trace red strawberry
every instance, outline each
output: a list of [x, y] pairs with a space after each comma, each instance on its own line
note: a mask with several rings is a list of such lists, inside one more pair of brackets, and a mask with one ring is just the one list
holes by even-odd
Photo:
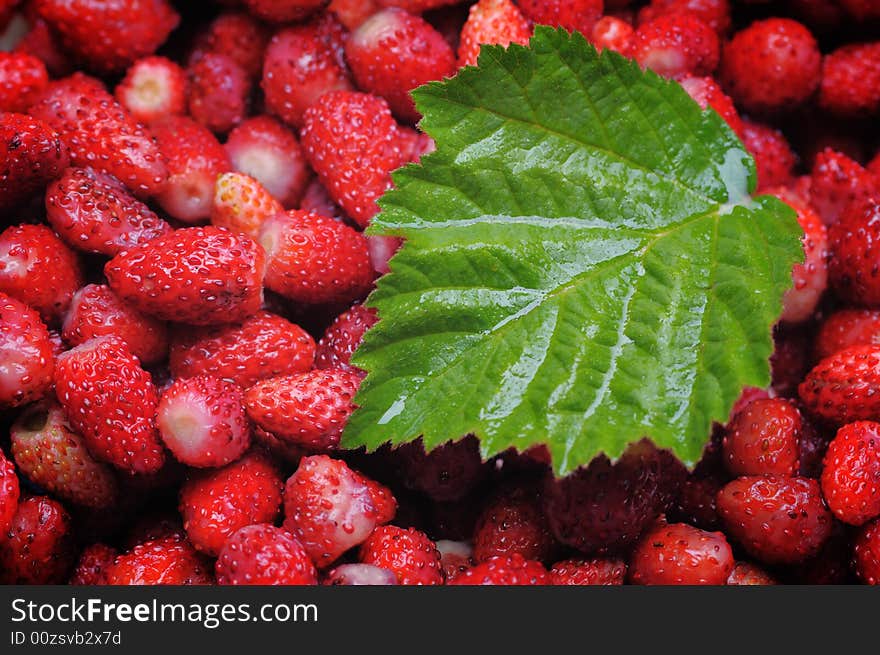
[[148, 124], [172, 115], [180, 115], [186, 112], [187, 87], [188, 81], [185, 71], [176, 63], [164, 57], [152, 56], [137, 60], [128, 70], [124, 78], [115, 89], [114, 93], [117, 100], [131, 115], [135, 120]]
[[501, 494], [487, 505], [478, 519], [473, 538], [474, 548], [474, 557], [477, 562], [484, 562], [493, 557], [517, 553], [530, 560], [545, 561], [551, 558], [556, 548], [556, 543], [550, 531], [542, 511], [539, 495], [521, 491]]
[[737, 562], [726, 582], [727, 585], [738, 586], [760, 586], [773, 585], [777, 584], [774, 578], [773, 578], [762, 569], [750, 563], [744, 562]]
[[42, 225], [23, 224], [8, 228], [0, 234], [0, 291], [20, 300], [38, 311], [45, 322], [50, 323], [56, 321], [67, 311], [74, 293], [83, 284], [83, 272], [77, 257], [49, 228]]
[[166, 164], [150, 134], [108, 93], [101, 82], [77, 72], [70, 77], [50, 83], [47, 90], [30, 110], [31, 115], [45, 122], [58, 132], [70, 151], [70, 161], [74, 166], [92, 167], [100, 172], [112, 174], [137, 195], [152, 195], [160, 191], [168, 176]]
[[130, 586], [139, 585], [204, 585], [211, 584], [210, 564], [181, 535], [171, 535], [144, 542], [136, 546], [130, 551], [117, 557], [113, 564], [107, 567], [104, 574], [105, 584]]
[[210, 131], [195, 121], [183, 116], [171, 117], [152, 126], [152, 131], [163, 155], [167, 158], [169, 177], [165, 186], [156, 198], [171, 216], [187, 223], [194, 223], [209, 218], [212, 204], [217, 176], [232, 169], [231, 164], [225, 150]]
[[441, 557], [441, 566], [443, 570], [445, 579], [447, 584], [456, 577], [476, 564], [473, 558], [473, 550], [470, 543], [463, 541], [439, 540], [436, 545]]
[[785, 399], [776, 398], [754, 401], [736, 415], [728, 426], [723, 444], [725, 462], [728, 469], [733, 476], [748, 475], [771, 475], [794, 476], [798, 469], [798, 445], [802, 427], [801, 413]]
[[67, 146], [56, 131], [46, 122], [33, 117], [12, 113], [2, 113], [0, 117], [0, 215], [5, 214], [16, 206], [44, 188], [48, 183], [59, 176], [69, 163], [69, 154]]
[[37, 13], [60, 35], [66, 47], [85, 61], [90, 68], [103, 73], [119, 72], [139, 58], [153, 54], [180, 22], [179, 16], [167, 0], [64, 0], [35, 0], [34, 5]]
[[447, 584], [468, 586], [479, 585], [495, 585], [514, 586], [545, 585], [550, 584], [550, 577], [547, 571], [540, 562], [526, 560], [520, 555], [515, 555], [494, 557], [463, 572]]
[[526, 16], [536, 23], [562, 27], [569, 31], [579, 31], [585, 34], [590, 34], [593, 26], [603, 13], [603, 0], [519, 0], [518, 3]]
[[57, 357], [55, 379], [56, 393], [72, 427], [83, 436], [90, 452], [98, 458], [131, 473], [153, 473], [160, 469], [164, 461], [164, 454], [154, 422], [157, 400], [157, 392], [148, 373], [144, 371], [124, 343], [116, 337], [110, 336], [91, 340]]
[[712, 77], [687, 77], [681, 81], [681, 85], [685, 90], [704, 110], [710, 107], [715, 110], [737, 135], [743, 134], [744, 128], [743, 122], [738, 113], [730, 97], [726, 95]]
[[331, 570], [325, 578], [323, 584], [329, 586], [384, 586], [397, 585], [397, 578], [394, 572], [379, 567], [366, 564], [343, 564]]
[[481, 44], [497, 44], [506, 47], [512, 43], [527, 44], [532, 34], [532, 26], [517, 6], [510, 0], [481, 0], [471, 6], [468, 18], [462, 29], [458, 54], [458, 66], [476, 66]]
[[630, 564], [630, 579], [634, 584], [651, 585], [724, 585], [734, 568], [734, 558], [729, 543], [721, 532], [706, 532], [683, 523], [661, 524], [645, 533], [633, 552]]
[[70, 516], [60, 503], [45, 496], [32, 496], [21, 500], [15, 513], [11, 526], [0, 541], [0, 584], [59, 584], [66, 580], [73, 561], [71, 525]]
[[[20, 494], [20, 484], [13, 464], [0, 449], [0, 537], [5, 537], [13, 522], [18, 506]], [[0, 538], [0, 544], [4, 539]]]
[[222, 53], [209, 52], [204, 54], [189, 66], [187, 70], [189, 82], [188, 107], [190, 116], [196, 121], [216, 133], [225, 133], [243, 121], [247, 114], [252, 82], [246, 70], [233, 58]]
[[32, 482], [54, 495], [74, 504], [95, 509], [106, 508], [115, 502], [117, 495], [117, 485], [115, 475], [110, 467], [95, 460], [87, 449], [83, 438], [71, 429], [62, 409], [53, 401], [30, 406], [24, 411], [10, 430], [11, 449], [19, 470]]
[[371, 262], [374, 270], [378, 275], [384, 275], [390, 272], [390, 259], [393, 257], [403, 244], [403, 239], [396, 237], [390, 237], [379, 235], [366, 235]]
[[360, 344], [366, 331], [376, 323], [378, 319], [375, 309], [358, 304], [338, 316], [326, 330], [318, 343], [315, 364], [316, 368], [325, 369], [333, 368], [354, 371], [361, 371], [350, 364], [351, 357]]
[[360, 376], [352, 372], [335, 369], [328, 369], [272, 378], [259, 382], [248, 390], [244, 400], [249, 418], [260, 427], [284, 441], [317, 451], [332, 450], [337, 447], [343, 429], [354, 407], [352, 402], [360, 382]]
[[362, 234], [336, 220], [298, 210], [293, 210], [268, 218], [262, 226], [259, 240], [266, 252], [266, 288], [302, 304], [342, 304], [363, 298], [371, 288], [374, 276], [366, 241]]
[[393, 112], [403, 120], [413, 122], [418, 120], [420, 116], [409, 94], [414, 89], [428, 82], [453, 75], [456, 68], [456, 58], [450, 46], [436, 30], [424, 19], [397, 8], [389, 8], [374, 14], [351, 34], [345, 46], [345, 56], [359, 88], [382, 97], [387, 101]]
[[404, 156], [395, 145], [398, 128], [385, 102], [377, 97], [365, 94], [338, 91], [325, 94], [305, 113], [301, 141], [311, 165], [334, 200], [361, 226], [366, 226], [378, 209], [375, 201], [392, 185], [390, 173], [406, 162]]
[[216, 572], [218, 584], [225, 585], [317, 585], [317, 571], [302, 545], [287, 531], [268, 524], [256, 524], [242, 528], [230, 536], [221, 550], [216, 563]]
[[467, 436], [457, 441], [446, 443], [426, 453], [421, 440], [400, 446], [394, 451], [399, 463], [399, 474], [403, 485], [409, 489], [423, 493], [435, 501], [442, 502], [460, 500], [472, 490], [484, 477], [485, 469], [479, 449], [479, 442], [474, 436]]
[[193, 545], [199, 550], [213, 556], [217, 556], [228, 538], [240, 528], [257, 523], [270, 523], [275, 520], [281, 505], [282, 478], [272, 462], [260, 454], [251, 454], [221, 469], [194, 472], [184, 484], [180, 493], [180, 509], [184, 522], [184, 527]]
[[627, 564], [621, 559], [601, 559], [597, 558], [588, 560], [573, 559], [557, 562], [549, 571], [550, 580], [549, 584], [553, 585], [604, 586], [623, 586], [627, 571]]
[[824, 359], [812, 369], [799, 387], [799, 394], [808, 410], [826, 420], [842, 424], [858, 420], [880, 420], [880, 345], [866, 345], [847, 348]]
[[[313, 178], [307, 188], [300, 205], [301, 210], [315, 213], [345, 222], [349, 221], [343, 209], [337, 205], [321, 182], [317, 179]], [[373, 237], [367, 236], [368, 242], [372, 241]]]
[[877, 179], [868, 171], [855, 161], [845, 155], [830, 148], [825, 148], [815, 158], [810, 181], [810, 193], [811, 201], [826, 225], [832, 225], [847, 213], [849, 207], [859, 205], [880, 189]]
[[331, 0], [328, 8], [328, 12], [335, 16], [347, 30], [353, 30], [358, 27], [370, 16], [380, 10], [380, 3], [376, 0]]
[[298, 21], [306, 18], [320, 9], [327, 4], [329, 0], [244, 0], [244, 4], [250, 12], [260, 19], [273, 22], [285, 22]]
[[858, 575], [868, 585], [880, 585], [880, 520], [876, 520], [860, 529], [854, 544], [853, 555], [854, 567]]
[[76, 586], [90, 586], [106, 584], [106, 570], [114, 563], [118, 553], [115, 549], [100, 543], [95, 543], [85, 548], [81, 554], [68, 584]]
[[198, 375], [208, 375], [232, 381], [244, 388], [248, 388], [260, 380], [284, 374], [293, 374], [308, 371], [314, 363], [315, 344], [312, 337], [298, 326], [277, 315], [262, 311], [238, 325], [229, 325], [193, 329], [173, 335], [170, 357], [171, 372], [176, 377], [190, 377]]
[[782, 132], [767, 125], [746, 119], [742, 121], [743, 128], [740, 135], [747, 150], [754, 157], [757, 171], [758, 191], [768, 188], [787, 185], [792, 182], [794, 168], [797, 163], [797, 157]]
[[822, 491], [829, 507], [837, 519], [851, 525], [862, 525], [880, 515], [880, 423], [868, 421], [858, 421], [842, 427], [830, 443], [825, 457], [821, 480]]
[[48, 84], [48, 74], [45, 66], [40, 59], [25, 53], [18, 53], [0, 52], [0, 111], [24, 113], [33, 103], [38, 95], [43, 92]]
[[125, 342], [131, 352], [144, 364], [153, 364], [164, 360], [168, 351], [168, 332], [164, 323], [145, 316], [119, 299], [107, 285], [92, 285], [81, 288], [74, 297], [70, 308], [64, 320], [62, 335], [65, 341], [72, 346], [78, 346], [93, 338], [111, 335], [116, 336]]
[[281, 30], [272, 39], [267, 48], [263, 67], [262, 86], [268, 110], [292, 126], [301, 127], [305, 111], [326, 93], [336, 90], [349, 90], [353, 88], [344, 62], [335, 50], [333, 41], [322, 27], [322, 22], [315, 22]]
[[820, 360], [852, 346], [863, 345], [880, 345], [880, 310], [841, 309], [828, 315], [817, 331], [814, 344], [815, 357]]
[[627, 55], [630, 47], [635, 30], [629, 22], [612, 16], [603, 16], [595, 24], [589, 38], [591, 43], [600, 51], [608, 49], [623, 55]]
[[311, 172], [296, 136], [279, 122], [268, 116], [257, 116], [244, 121], [230, 133], [225, 146], [233, 169], [257, 179], [285, 208], [298, 206], [311, 177]]
[[829, 271], [832, 286], [840, 298], [861, 305], [880, 305], [880, 279], [877, 275], [878, 263], [880, 256], [880, 199], [869, 198], [865, 201], [850, 204], [836, 223], [831, 226], [828, 232], [832, 251], [832, 256], [829, 263]]
[[258, 244], [246, 236], [210, 226], [180, 229], [166, 236], [124, 251], [108, 262], [104, 269], [110, 286], [122, 300], [131, 304], [146, 314], [162, 319], [200, 325], [220, 324], [241, 321], [257, 312], [262, 302], [262, 278], [265, 254]]
[[246, 451], [250, 444], [251, 431], [244, 408], [242, 389], [233, 383], [208, 376], [199, 376], [194, 378], [178, 379], [163, 393], [158, 406], [156, 421], [164, 443], [178, 461], [193, 467], [219, 467], [236, 460]]
[[719, 55], [718, 37], [713, 29], [691, 14], [673, 14], [659, 17], [640, 26], [633, 35], [629, 55], [641, 65], [665, 77], [677, 79], [690, 75], [701, 76], [711, 74], [718, 65]]
[[841, 116], [855, 116], [876, 114], [880, 107], [880, 42], [846, 45], [828, 54], [823, 58], [822, 69], [822, 76], [818, 100], [821, 107]]
[[727, 534], [735, 539], [754, 557], [766, 563], [795, 563], [805, 560], [818, 551], [831, 532], [833, 518], [823, 502], [818, 482], [808, 478], [769, 476], [745, 476], [730, 482], [719, 493], [717, 499], [718, 510], [726, 529]]
[[287, 481], [284, 493], [285, 520], [284, 527], [300, 541], [315, 564], [320, 568], [328, 567], [347, 550], [364, 542], [376, 527], [392, 520], [396, 509], [396, 503], [389, 490], [349, 468], [344, 462], [322, 455], [303, 457], [297, 470]]
[[64, 50], [57, 35], [48, 25], [45, 21], [38, 17], [34, 17], [27, 19], [30, 26], [29, 31], [23, 35], [14, 48], [15, 52], [31, 55], [41, 60], [45, 65], [50, 76], [56, 78], [66, 76], [73, 72], [74, 66], [73, 57]]
[[405, 10], [410, 13], [419, 14], [434, 9], [458, 3], [458, 0], [378, 0], [378, 4], [383, 7], [397, 7]]
[[[0, 408], [19, 406], [38, 399], [45, 395], [52, 386], [54, 367], [53, 350], [48, 331], [36, 312], [12, 297], [0, 292]], [[2, 521], [0, 521], [0, 533], [2, 533]]]
[[440, 585], [445, 582], [441, 565], [441, 556], [436, 545], [426, 534], [412, 528], [405, 529], [394, 526], [387, 525], [376, 528], [361, 546], [359, 552], [359, 558], [362, 563], [369, 564], [395, 572], [399, 585]]
[[67, 243], [82, 251], [114, 256], [124, 249], [170, 233], [171, 227], [148, 207], [137, 199], [115, 178], [110, 175], [96, 172], [91, 169], [68, 168], [60, 179], [52, 183], [47, 189], [45, 203], [48, 222]]
[[215, 184], [215, 190], [211, 210], [211, 223], [215, 226], [225, 228], [231, 231], [246, 234], [254, 239], [258, 238], [261, 226], [270, 217], [283, 211], [283, 207], [275, 198], [259, 181], [245, 174], [233, 172], [219, 175]]
[[721, 65], [720, 74], [724, 87], [742, 109], [749, 112], [765, 113], [783, 110], [787, 111], [809, 99], [818, 86], [821, 78], [821, 56], [816, 42], [810, 31], [799, 22], [785, 18], [770, 18], [757, 21], [739, 32], [725, 45]]
[[651, 0], [650, 4], [639, 10], [638, 15], [638, 23], [648, 22], [658, 16], [685, 13], [691, 13], [711, 27], [722, 37], [727, 33], [731, 23], [731, 10], [729, 0]]
[[250, 80], [257, 79], [261, 71], [265, 49], [269, 39], [267, 28], [248, 14], [233, 12], [219, 14], [196, 38], [190, 61], [194, 62], [207, 53], [222, 53], [233, 59], [247, 74]]

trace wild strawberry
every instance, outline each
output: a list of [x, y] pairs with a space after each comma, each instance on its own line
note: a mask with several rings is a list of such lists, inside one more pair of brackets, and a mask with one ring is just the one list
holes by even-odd
[[788, 185], [793, 181], [794, 168], [797, 163], [797, 157], [782, 132], [767, 125], [746, 119], [742, 121], [742, 129], [739, 133], [747, 150], [754, 157], [757, 173], [758, 191], [773, 187]]
[[447, 584], [456, 577], [476, 564], [473, 557], [473, 550], [469, 542], [463, 541], [440, 540], [435, 543], [441, 556], [441, 567]]
[[205, 53], [221, 53], [231, 58], [246, 72], [249, 79], [254, 80], [258, 78], [261, 71], [265, 49], [269, 39], [269, 35], [265, 26], [247, 13], [229, 12], [220, 14], [196, 37], [193, 50], [189, 58], [190, 62], [198, 61]]
[[46, 192], [45, 204], [48, 222], [67, 243], [81, 251], [102, 254], [112, 257], [124, 249], [164, 235], [171, 231], [170, 226], [143, 203], [138, 200], [114, 177], [90, 169], [68, 168], [60, 178], [49, 186]]
[[167, 178], [166, 164], [150, 134], [108, 93], [101, 82], [77, 72], [70, 77], [50, 83], [47, 90], [30, 110], [32, 116], [44, 121], [58, 132], [70, 151], [70, 161], [74, 166], [92, 167], [100, 172], [112, 174], [137, 195], [153, 195], [161, 189]]
[[423, 493], [438, 502], [459, 500], [469, 493], [484, 477], [485, 469], [479, 449], [479, 443], [475, 437], [467, 436], [457, 441], [449, 442], [426, 452], [421, 440], [400, 446], [394, 451], [398, 461], [399, 473], [403, 485], [409, 489]]
[[337, 55], [332, 42], [322, 29], [321, 22], [317, 22], [285, 29], [274, 35], [267, 48], [263, 66], [262, 87], [265, 97], [267, 109], [290, 125], [301, 127], [305, 111], [326, 93], [336, 90], [349, 90], [353, 88], [344, 61]]
[[[386, 103], [377, 97], [365, 94], [336, 91], [324, 95], [305, 113], [301, 141], [311, 165], [334, 200], [363, 228], [378, 210], [375, 201], [392, 185], [390, 173], [406, 162], [404, 156], [395, 146], [398, 129]], [[352, 162], [358, 162], [353, 169]]]
[[1, 113], [0, 118], [0, 214], [6, 214], [16, 206], [44, 188], [48, 183], [57, 178], [69, 163], [69, 154], [67, 146], [56, 131], [46, 122], [32, 117], [13, 113]]
[[23, 113], [32, 105], [38, 95], [43, 92], [48, 84], [48, 74], [42, 61], [30, 55], [23, 53], [0, 52], [0, 111]]
[[463, 572], [447, 584], [468, 586], [479, 585], [498, 585], [513, 586], [546, 585], [551, 584], [548, 573], [541, 563], [524, 559], [521, 555], [514, 555], [494, 557]]
[[476, 66], [481, 44], [495, 44], [507, 47], [512, 43], [527, 44], [532, 34], [533, 29], [529, 21], [511, 0], [480, 0], [470, 7], [468, 18], [461, 31], [460, 44], [458, 50], [458, 66]]
[[571, 559], [558, 562], [549, 570], [549, 584], [558, 586], [563, 585], [594, 586], [616, 586], [623, 585], [626, 577], [627, 565], [622, 559], [604, 559], [596, 558], [588, 560]]
[[633, 35], [629, 53], [642, 67], [650, 69], [662, 76], [677, 79], [690, 75], [701, 76], [711, 74], [718, 65], [719, 55], [718, 37], [712, 29], [692, 14], [673, 14], [659, 17], [640, 26]]
[[825, 56], [822, 65], [822, 77], [818, 96], [819, 105], [825, 109], [842, 116], [855, 116], [875, 114], [880, 108], [880, 42], [863, 44], [854, 44], [841, 47]]
[[403, 245], [403, 239], [396, 237], [389, 237], [381, 235], [366, 235], [371, 262], [374, 270], [378, 275], [384, 275], [390, 272], [390, 260]]
[[322, 369], [333, 368], [354, 371], [361, 370], [350, 365], [350, 358], [360, 344], [366, 331], [376, 323], [378, 319], [375, 309], [358, 304], [338, 316], [326, 330], [317, 345], [315, 367]]
[[250, 444], [251, 431], [244, 408], [242, 389], [233, 383], [208, 376], [200, 376], [191, 378], [178, 379], [163, 393], [158, 406], [156, 420], [163, 442], [177, 460], [189, 466], [202, 468], [223, 466], [239, 458], [247, 449]]
[[262, 276], [264, 265], [264, 254], [260, 246], [247, 236], [209, 226], [180, 229], [168, 235], [122, 252], [107, 263], [104, 270], [110, 286], [120, 298], [147, 314], [162, 319], [200, 325], [220, 324], [241, 321], [257, 312], [262, 302]]
[[53, 381], [54, 363], [52, 348], [48, 331], [36, 311], [0, 291], [0, 408], [16, 407], [36, 400], [44, 396], [50, 389]]
[[119, 553], [113, 548], [101, 543], [95, 543], [85, 548], [82, 552], [70, 578], [67, 584], [75, 586], [90, 586], [106, 584], [106, 571], [114, 562]]
[[0, 584], [60, 584], [66, 580], [73, 561], [71, 522], [70, 516], [60, 503], [45, 496], [33, 496], [23, 499], [19, 503], [10, 527], [0, 540]]
[[311, 172], [296, 136], [279, 122], [268, 116], [257, 116], [244, 121], [229, 134], [225, 147], [233, 169], [257, 179], [285, 208], [298, 206], [311, 177]]
[[852, 346], [873, 344], [880, 345], [880, 310], [841, 309], [828, 315], [817, 331], [814, 344], [815, 357], [820, 360]]
[[329, 571], [324, 580], [323, 584], [329, 586], [389, 586], [398, 584], [395, 573], [386, 569], [371, 565], [370, 564], [343, 564]]
[[373, 14], [380, 10], [381, 6], [379, 5], [378, 0], [331, 0], [328, 9], [328, 14], [332, 14], [346, 29], [350, 31], [355, 29]]
[[736, 586], [760, 586], [773, 585], [777, 584], [774, 578], [773, 578], [762, 569], [748, 562], [737, 562], [735, 565], [726, 582], [727, 585]]
[[168, 331], [164, 323], [143, 315], [138, 311], [120, 300], [108, 286], [91, 284], [81, 288], [74, 297], [70, 309], [65, 317], [62, 330], [63, 340], [72, 346], [78, 346], [93, 338], [113, 335], [125, 342], [131, 352], [145, 365], [157, 363], [165, 359], [168, 352]]
[[9, 227], [0, 234], [0, 290], [37, 310], [45, 322], [51, 323], [57, 320], [67, 311], [74, 293], [83, 283], [82, 267], [75, 254], [48, 228], [42, 225], [23, 225]]
[[169, 118], [153, 125], [151, 129], [163, 155], [167, 158], [169, 176], [166, 184], [157, 197], [160, 204], [173, 217], [187, 223], [194, 223], [209, 218], [212, 204], [217, 176], [231, 170], [231, 164], [225, 150], [210, 131], [198, 123], [186, 117], [181, 116]]
[[799, 462], [798, 475], [804, 477], [819, 478], [821, 472], [823, 460], [829, 444], [829, 438], [824, 431], [817, 428], [808, 421], [804, 421], [799, 442]]
[[840, 298], [855, 304], [872, 306], [880, 304], [880, 278], [877, 274], [880, 255], [880, 195], [878, 199], [870, 198], [864, 201], [851, 203], [841, 216], [839, 220], [830, 227], [828, 232], [832, 253], [829, 263], [830, 280], [832, 287]]
[[585, 34], [590, 34], [593, 26], [603, 13], [603, 0], [519, 0], [518, 3], [524, 14], [535, 23], [550, 25], [556, 27], [562, 27], [569, 31], [579, 31]]
[[708, 25], [722, 37], [727, 33], [731, 23], [731, 8], [728, 0], [652, 0], [649, 4], [638, 11], [638, 20], [639, 24], [651, 21], [658, 16], [685, 13], [691, 13]]
[[880, 518], [862, 527], [858, 533], [853, 548], [853, 563], [858, 575], [864, 583], [871, 585], [880, 585]]
[[186, 110], [187, 88], [188, 81], [185, 71], [176, 63], [164, 57], [152, 56], [135, 61], [128, 69], [124, 78], [115, 89], [114, 94], [117, 100], [131, 115], [135, 120], [147, 124], [155, 122], [168, 116], [185, 114]]
[[[301, 210], [311, 212], [345, 222], [349, 220], [342, 208], [337, 205], [321, 182], [317, 179], [312, 179], [306, 190], [300, 205]], [[372, 239], [368, 234], [367, 238], [369, 243]]]
[[880, 350], [880, 346], [875, 345], [851, 346], [834, 354], [819, 362], [809, 373], [799, 388], [800, 397], [809, 411], [829, 421], [843, 424], [858, 420], [880, 420]]
[[827, 147], [816, 156], [812, 170], [810, 184], [810, 193], [811, 201], [826, 225], [831, 225], [837, 222], [850, 205], [858, 205], [880, 189], [880, 185], [876, 179], [858, 163], [845, 155]]
[[796, 21], [785, 18], [770, 18], [757, 21], [739, 32], [725, 45], [721, 63], [720, 72], [723, 85], [740, 107], [749, 112], [768, 113], [783, 110], [787, 111], [807, 100], [818, 87], [821, 76], [821, 57], [816, 41], [808, 29]]
[[212, 52], [204, 54], [188, 67], [187, 72], [189, 81], [188, 108], [190, 116], [196, 121], [216, 133], [225, 133], [243, 121], [247, 114], [251, 88], [251, 81], [245, 69], [232, 58], [225, 54]]
[[134, 547], [128, 552], [118, 556], [112, 565], [108, 566], [104, 574], [104, 583], [110, 585], [202, 585], [211, 584], [210, 564], [181, 535], [171, 535], [144, 542]]
[[262, 20], [279, 23], [297, 21], [307, 18], [327, 4], [327, 0], [244, 0], [244, 4], [251, 13]]
[[716, 496], [724, 483], [716, 476], [705, 477], [695, 474], [691, 474], [684, 480], [679, 489], [675, 503], [668, 514], [678, 522], [686, 522], [702, 529], [710, 531], [719, 530], [720, 524], [717, 513]]
[[331, 450], [337, 447], [343, 429], [354, 407], [352, 402], [360, 382], [360, 376], [353, 372], [334, 369], [328, 369], [266, 379], [249, 388], [244, 400], [249, 418], [260, 427], [281, 439], [316, 451]]
[[30, 30], [20, 38], [14, 49], [18, 53], [31, 55], [41, 60], [45, 65], [50, 76], [54, 78], [64, 77], [72, 73], [74, 69], [73, 57], [63, 47], [58, 36], [46, 22], [37, 16], [28, 19]]
[[267, 189], [257, 180], [242, 173], [233, 172], [220, 174], [216, 180], [214, 196], [211, 208], [211, 223], [215, 226], [225, 228], [231, 231], [246, 234], [254, 239], [258, 238], [261, 226], [266, 219], [283, 211], [283, 207]]
[[180, 495], [180, 508], [186, 532], [196, 549], [216, 557], [229, 537], [240, 528], [257, 523], [273, 523], [281, 506], [282, 479], [274, 465], [264, 455], [250, 454], [223, 468], [194, 472], [182, 487]]
[[730, 97], [726, 95], [712, 77], [687, 77], [681, 81], [681, 85], [685, 90], [704, 110], [710, 107], [718, 113], [721, 117], [738, 136], [744, 132], [744, 125]]
[[263, 223], [259, 240], [265, 250], [267, 259], [265, 282], [267, 288], [287, 298], [303, 304], [319, 304], [348, 303], [363, 298], [372, 286], [374, 275], [365, 238], [362, 234], [336, 220], [298, 210], [292, 210], [269, 218]]
[[635, 31], [631, 24], [622, 19], [611, 16], [603, 16], [595, 24], [589, 37], [590, 42], [600, 51], [608, 49], [623, 55], [628, 54], [633, 35]]
[[378, 0], [378, 4], [383, 7], [397, 7], [405, 10], [410, 13], [417, 14], [447, 6], [456, 4], [459, 0]]
[[750, 475], [771, 475], [794, 476], [798, 469], [798, 444], [802, 426], [801, 415], [795, 407], [784, 399], [755, 400], [739, 412], [728, 425], [723, 444], [725, 461], [728, 469], [733, 476]]
[[275, 314], [262, 311], [238, 325], [227, 325], [190, 330], [173, 335], [169, 362], [172, 374], [176, 377], [192, 377], [198, 375], [209, 375], [234, 382], [243, 388], [248, 388], [260, 380], [285, 374], [293, 374], [308, 371], [314, 363], [315, 344], [311, 336], [298, 326]]
[[5, 536], [12, 525], [18, 506], [20, 494], [20, 484], [12, 461], [6, 458], [5, 454], [0, 449], [0, 535]]
[[869, 421], [858, 421], [842, 427], [830, 443], [825, 457], [821, 480], [822, 491], [830, 509], [840, 521], [853, 525], [862, 525], [880, 515], [880, 424]]
[[387, 489], [349, 468], [344, 462], [320, 455], [303, 458], [297, 470], [287, 481], [284, 493], [285, 520], [284, 527], [298, 539], [318, 568], [325, 568], [339, 558], [345, 551], [364, 542], [376, 527], [392, 520], [397, 504]]
[[737, 540], [753, 557], [767, 563], [796, 563], [806, 559], [818, 551], [831, 532], [833, 519], [822, 499], [818, 482], [808, 478], [769, 476], [745, 476], [730, 482], [719, 493], [717, 499], [718, 510], [728, 535]]
[[478, 520], [474, 535], [474, 557], [477, 562], [486, 561], [492, 557], [517, 553], [530, 560], [545, 561], [550, 559], [556, 549], [556, 543], [550, 531], [540, 505], [540, 496], [536, 494], [520, 493], [513, 492], [499, 495], [484, 508]]
[[179, 16], [167, 0], [83, 0], [76, 2], [61, 0], [36, 0], [34, 4], [36, 11], [61, 37], [66, 47], [85, 61], [90, 68], [102, 73], [110, 73], [122, 71], [137, 59], [154, 53], [179, 23]]
[[630, 579], [634, 584], [653, 585], [724, 585], [734, 568], [734, 557], [729, 544], [721, 532], [706, 532], [683, 523], [665, 524], [661, 523], [644, 534], [634, 551], [630, 563]]
[[840, 0], [840, 4], [850, 16], [860, 21], [875, 19], [880, 17], [880, 4], [875, 0]]
[[395, 114], [405, 121], [416, 122], [420, 117], [409, 94], [414, 89], [428, 82], [441, 79], [454, 74], [456, 67], [455, 55], [449, 45], [437, 31], [424, 19], [397, 8], [389, 8], [374, 14], [351, 34], [345, 46], [345, 56], [355, 80], [360, 88], [384, 98]]
[[165, 459], [154, 420], [158, 395], [149, 374], [145, 372], [123, 342], [114, 335], [91, 340], [64, 353], [56, 359], [55, 385], [58, 398], [72, 427], [83, 436], [90, 452], [98, 458], [130, 473], [151, 473], [159, 470]]
[[217, 582], [222, 585], [317, 585], [317, 574], [314, 565], [300, 543], [287, 531], [268, 524], [255, 524], [240, 529], [231, 535], [222, 548], [216, 563]]
[[442, 585], [444, 580], [441, 564], [441, 556], [434, 542], [425, 534], [412, 528], [405, 529], [394, 526], [387, 525], [376, 528], [361, 546], [359, 552], [359, 558], [362, 563], [374, 565], [394, 572], [400, 585]]

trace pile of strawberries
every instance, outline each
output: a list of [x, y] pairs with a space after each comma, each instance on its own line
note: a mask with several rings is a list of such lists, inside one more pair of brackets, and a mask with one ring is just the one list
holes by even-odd
[[[263, 0], [224, 0], [216, 6], [163, 0], [1, 0], [0, 76], [0, 484], [0, 582], [95, 584], [667, 584], [880, 583], [880, 156], [876, 156], [880, 110], [880, 2], [876, 0], [735, 0], [654, 0], [643, 6], [616, 0]], [[805, 263], [797, 266], [776, 336], [772, 388], [747, 390], [693, 472], [646, 440], [634, 445], [614, 464], [602, 456], [563, 480], [551, 476], [545, 451], [511, 452], [484, 463], [473, 436], [426, 454], [418, 443], [368, 454], [338, 450], [339, 440], [363, 372], [349, 364], [352, 352], [378, 317], [361, 304], [400, 242], [363, 235], [394, 170], [434, 149], [431, 139], [414, 128], [419, 118], [409, 90], [475, 63], [481, 43], [526, 43], [536, 23], [563, 26], [679, 82], [701, 105], [716, 108], [757, 160], [760, 189], [792, 205], [804, 230]]]

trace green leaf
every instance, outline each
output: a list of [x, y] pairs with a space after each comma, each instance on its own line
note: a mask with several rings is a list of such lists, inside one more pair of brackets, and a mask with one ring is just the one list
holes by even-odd
[[774, 197], [753, 198], [755, 167], [744, 146], [714, 111], [703, 112], [681, 88], [608, 51], [600, 55], [579, 35], [539, 27], [529, 47], [484, 47], [477, 68], [463, 69], [455, 78], [420, 88], [414, 94], [423, 117], [422, 128], [437, 140], [437, 152], [395, 174], [396, 188], [385, 195], [370, 232], [407, 238], [369, 300], [381, 317], [352, 360], [368, 372], [342, 440], [346, 448], [406, 442], [422, 436], [428, 449], [474, 432], [485, 456], [546, 443], [558, 474], [565, 474], [603, 452], [616, 459], [631, 442], [647, 436], [691, 465], [701, 456], [713, 421], [724, 420], [744, 385], [768, 385], [771, 327], [780, 314], [782, 294], [791, 285], [791, 267], [803, 257], [795, 213]]

